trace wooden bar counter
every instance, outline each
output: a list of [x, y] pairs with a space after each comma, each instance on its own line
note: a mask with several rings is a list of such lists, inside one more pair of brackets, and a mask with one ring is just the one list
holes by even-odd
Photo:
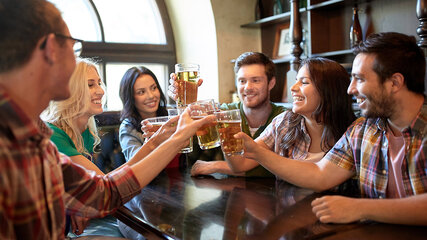
[[321, 195], [306, 189], [302, 189], [282, 181], [277, 181], [273, 178], [255, 178], [231, 177], [221, 174], [199, 177], [191, 177], [188, 169], [180, 169], [176, 168], [165, 170], [133, 199], [123, 208], [117, 212], [116, 217], [122, 221], [121, 226], [127, 225], [133, 239], [138, 239], [205, 239], [209, 240], [218, 239], [355, 239], [427, 239], [427, 227], [398, 225], [369, 222], [357, 222], [349, 224], [324, 224], [319, 222], [311, 210], [311, 201]]

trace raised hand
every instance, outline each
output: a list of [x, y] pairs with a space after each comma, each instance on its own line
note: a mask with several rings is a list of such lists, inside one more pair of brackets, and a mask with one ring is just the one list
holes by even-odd
[[167, 139], [175, 132], [177, 127], [177, 123], [179, 119], [179, 116], [175, 116], [171, 118], [165, 123], [155, 132], [154, 131], [154, 126], [144, 119], [141, 123], [141, 129], [144, 133], [143, 136], [149, 139], [148, 141], [152, 142], [157, 146]]
[[[175, 73], [171, 73], [170, 75], [170, 79], [169, 81], [170, 85], [168, 87], [168, 96], [174, 100], [175, 101], [177, 101], [178, 85], [178, 83], [176, 81], [176, 75]], [[203, 81], [203, 79], [199, 79], [198, 82], [198, 86], [200, 87], [202, 85]]]
[[180, 115], [176, 132], [172, 135], [184, 140], [184, 145], [181, 147], [185, 147], [188, 143], [187, 140], [194, 135], [195, 135], [196, 131], [203, 126], [203, 125], [212, 123], [212, 122], [216, 121], [216, 117], [213, 115], [209, 115], [198, 120], [193, 120], [190, 116], [190, 109], [186, 108], [184, 112]]

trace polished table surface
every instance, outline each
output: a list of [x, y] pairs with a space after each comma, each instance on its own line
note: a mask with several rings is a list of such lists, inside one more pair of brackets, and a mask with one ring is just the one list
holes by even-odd
[[321, 195], [308, 190], [295, 187], [282, 181], [277, 181], [273, 178], [256, 178], [230, 177], [221, 174], [199, 177], [191, 177], [188, 170], [166, 169], [125, 206], [130, 210], [122, 209], [115, 215], [125, 224], [135, 229], [134, 235], [138, 239], [142, 239], [142, 235], [149, 239], [297, 239], [427, 239], [427, 227], [397, 225], [368, 222], [359, 222], [348, 224], [324, 224], [319, 222], [311, 210], [311, 201]]

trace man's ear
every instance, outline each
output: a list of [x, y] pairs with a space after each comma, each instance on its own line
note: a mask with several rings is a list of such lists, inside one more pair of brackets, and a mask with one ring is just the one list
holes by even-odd
[[391, 82], [392, 91], [395, 92], [399, 91], [401, 88], [405, 86], [404, 76], [400, 73], [394, 73], [389, 79]]
[[271, 77], [273, 78], [269, 81], [268, 86], [269, 91], [271, 91], [274, 87], [276, 83], [276, 78], [275, 77]]
[[55, 36], [52, 32], [51, 34], [47, 35], [43, 54], [44, 58], [49, 64], [53, 64], [57, 59], [57, 50], [58, 44], [56, 41]]

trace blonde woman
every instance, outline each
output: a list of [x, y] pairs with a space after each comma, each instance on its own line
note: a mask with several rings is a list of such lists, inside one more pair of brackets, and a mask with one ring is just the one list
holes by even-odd
[[[86, 59], [77, 59], [76, 67], [69, 81], [70, 96], [67, 100], [56, 102], [51, 102], [48, 108], [42, 114], [41, 118], [51, 126], [54, 132], [52, 139], [57, 146], [59, 151], [69, 155], [71, 160], [88, 170], [94, 170], [93, 174], [104, 175], [91, 160], [94, 146], [99, 140], [96, 133], [96, 128], [93, 119], [94, 115], [102, 113], [102, 100], [104, 93], [103, 84], [94, 63]], [[214, 121], [215, 117], [207, 117], [195, 121], [190, 118], [188, 110], [181, 115], [172, 118], [166, 123], [140, 148], [130, 160], [109, 174], [114, 174], [126, 165], [137, 172], [136, 179], [142, 188], [154, 179], [161, 170], [165, 168], [172, 159], [185, 144], [182, 140], [192, 136], [200, 126]], [[99, 235], [117, 237], [121, 237], [115, 218], [102, 223], [91, 220], [91, 225], [96, 225], [95, 231], [85, 231], [84, 235]], [[84, 218], [73, 216], [71, 223], [73, 232], [80, 235], [86, 227], [87, 222]], [[86, 212], [74, 212], [80, 216], [92, 216]], [[67, 208], [69, 203], [72, 204], [75, 199], [69, 198], [65, 203]]]
[[[52, 101], [49, 106], [42, 114], [42, 118], [54, 132], [51, 139], [55, 144], [60, 152], [70, 157], [73, 162], [77, 163], [87, 169], [95, 171], [97, 175], [105, 175], [93, 162], [94, 147], [100, 143], [100, 139], [97, 132], [94, 116], [103, 112], [102, 102], [105, 91], [103, 83], [99, 76], [95, 63], [88, 59], [78, 59], [77, 64], [69, 83], [71, 96], [67, 100], [61, 101]], [[89, 225], [89, 219], [71, 215], [71, 226], [73, 234], [82, 234], [84, 229]], [[105, 217], [107, 218], [94, 220], [90, 223], [100, 228], [107, 225], [115, 224], [116, 220], [111, 217]], [[122, 237], [118, 229], [112, 232], [114, 226], [108, 230], [102, 229], [102, 235], [108, 235], [116, 237]], [[67, 222], [70, 220], [67, 215]], [[67, 231], [70, 225], [67, 224]], [[90, 231], [94, 234], [97, 232]]]
[[[42, 113], [41, 118], [52, 128], [54, 132], [51, 139], [55, 144], [60, 152], [68, 156], [74, 162], [89, 170], [95, 171], [97, 175], [105, 175], [92, 161], [95, 146], [100, 143], [100, 139], [97, 134], [97, 129], [95, 123], [94, 116], [103, 112], [102, 104], [105, 91], [103, 83], [99, 75], [95, 63], [88, 59], [77, 59], [77, 64], [69, 83], [70, 92], [71, 94], [69, 98], [63, 101], [52, 101], [47, 109]], [[98, 233], [104, 236], [122, 237], [117, 227], [116, 219], [109, 217], [101, 219], [91, 219], [91, 225], [84, 234], [96, 235]], [[169, 126], [178, 120], [177, 118], [171, 120], [169, 125], [162, 129], [161, 134], [151, 138], [150, 143], [146, 149], [141, 149], [124, 165], [131, 165], [144, 158], [148, 153], [172, 134], [176, 130]], [[70, 221], [73, 233], [80, 235], [87, 226], [89, 219], [76, 216], [72, 216]], [[92, 232], [91, 226], [96, 226], [96, 230]]]
[[94, 152], [93, 148], [101, 142], [98, 136], [94, 116], [103, 112], [102, 101], [104, 94], [104, 85], [100, 78], [95, 64], [87, 59], [79, 59], [75, 70], [70, 81], [70, 88], [71, 96], [66, 100], [57, 102], [55, 101], [51, 102], [48, 108], [42, 114], [42, 119], [55, 131], [51, 139], [57, 146], [59, 151], [71, 158], [73, 162], [77, 163], [86, 168], [94, 171], [98, 174], [104, 174], [91, 160]]

